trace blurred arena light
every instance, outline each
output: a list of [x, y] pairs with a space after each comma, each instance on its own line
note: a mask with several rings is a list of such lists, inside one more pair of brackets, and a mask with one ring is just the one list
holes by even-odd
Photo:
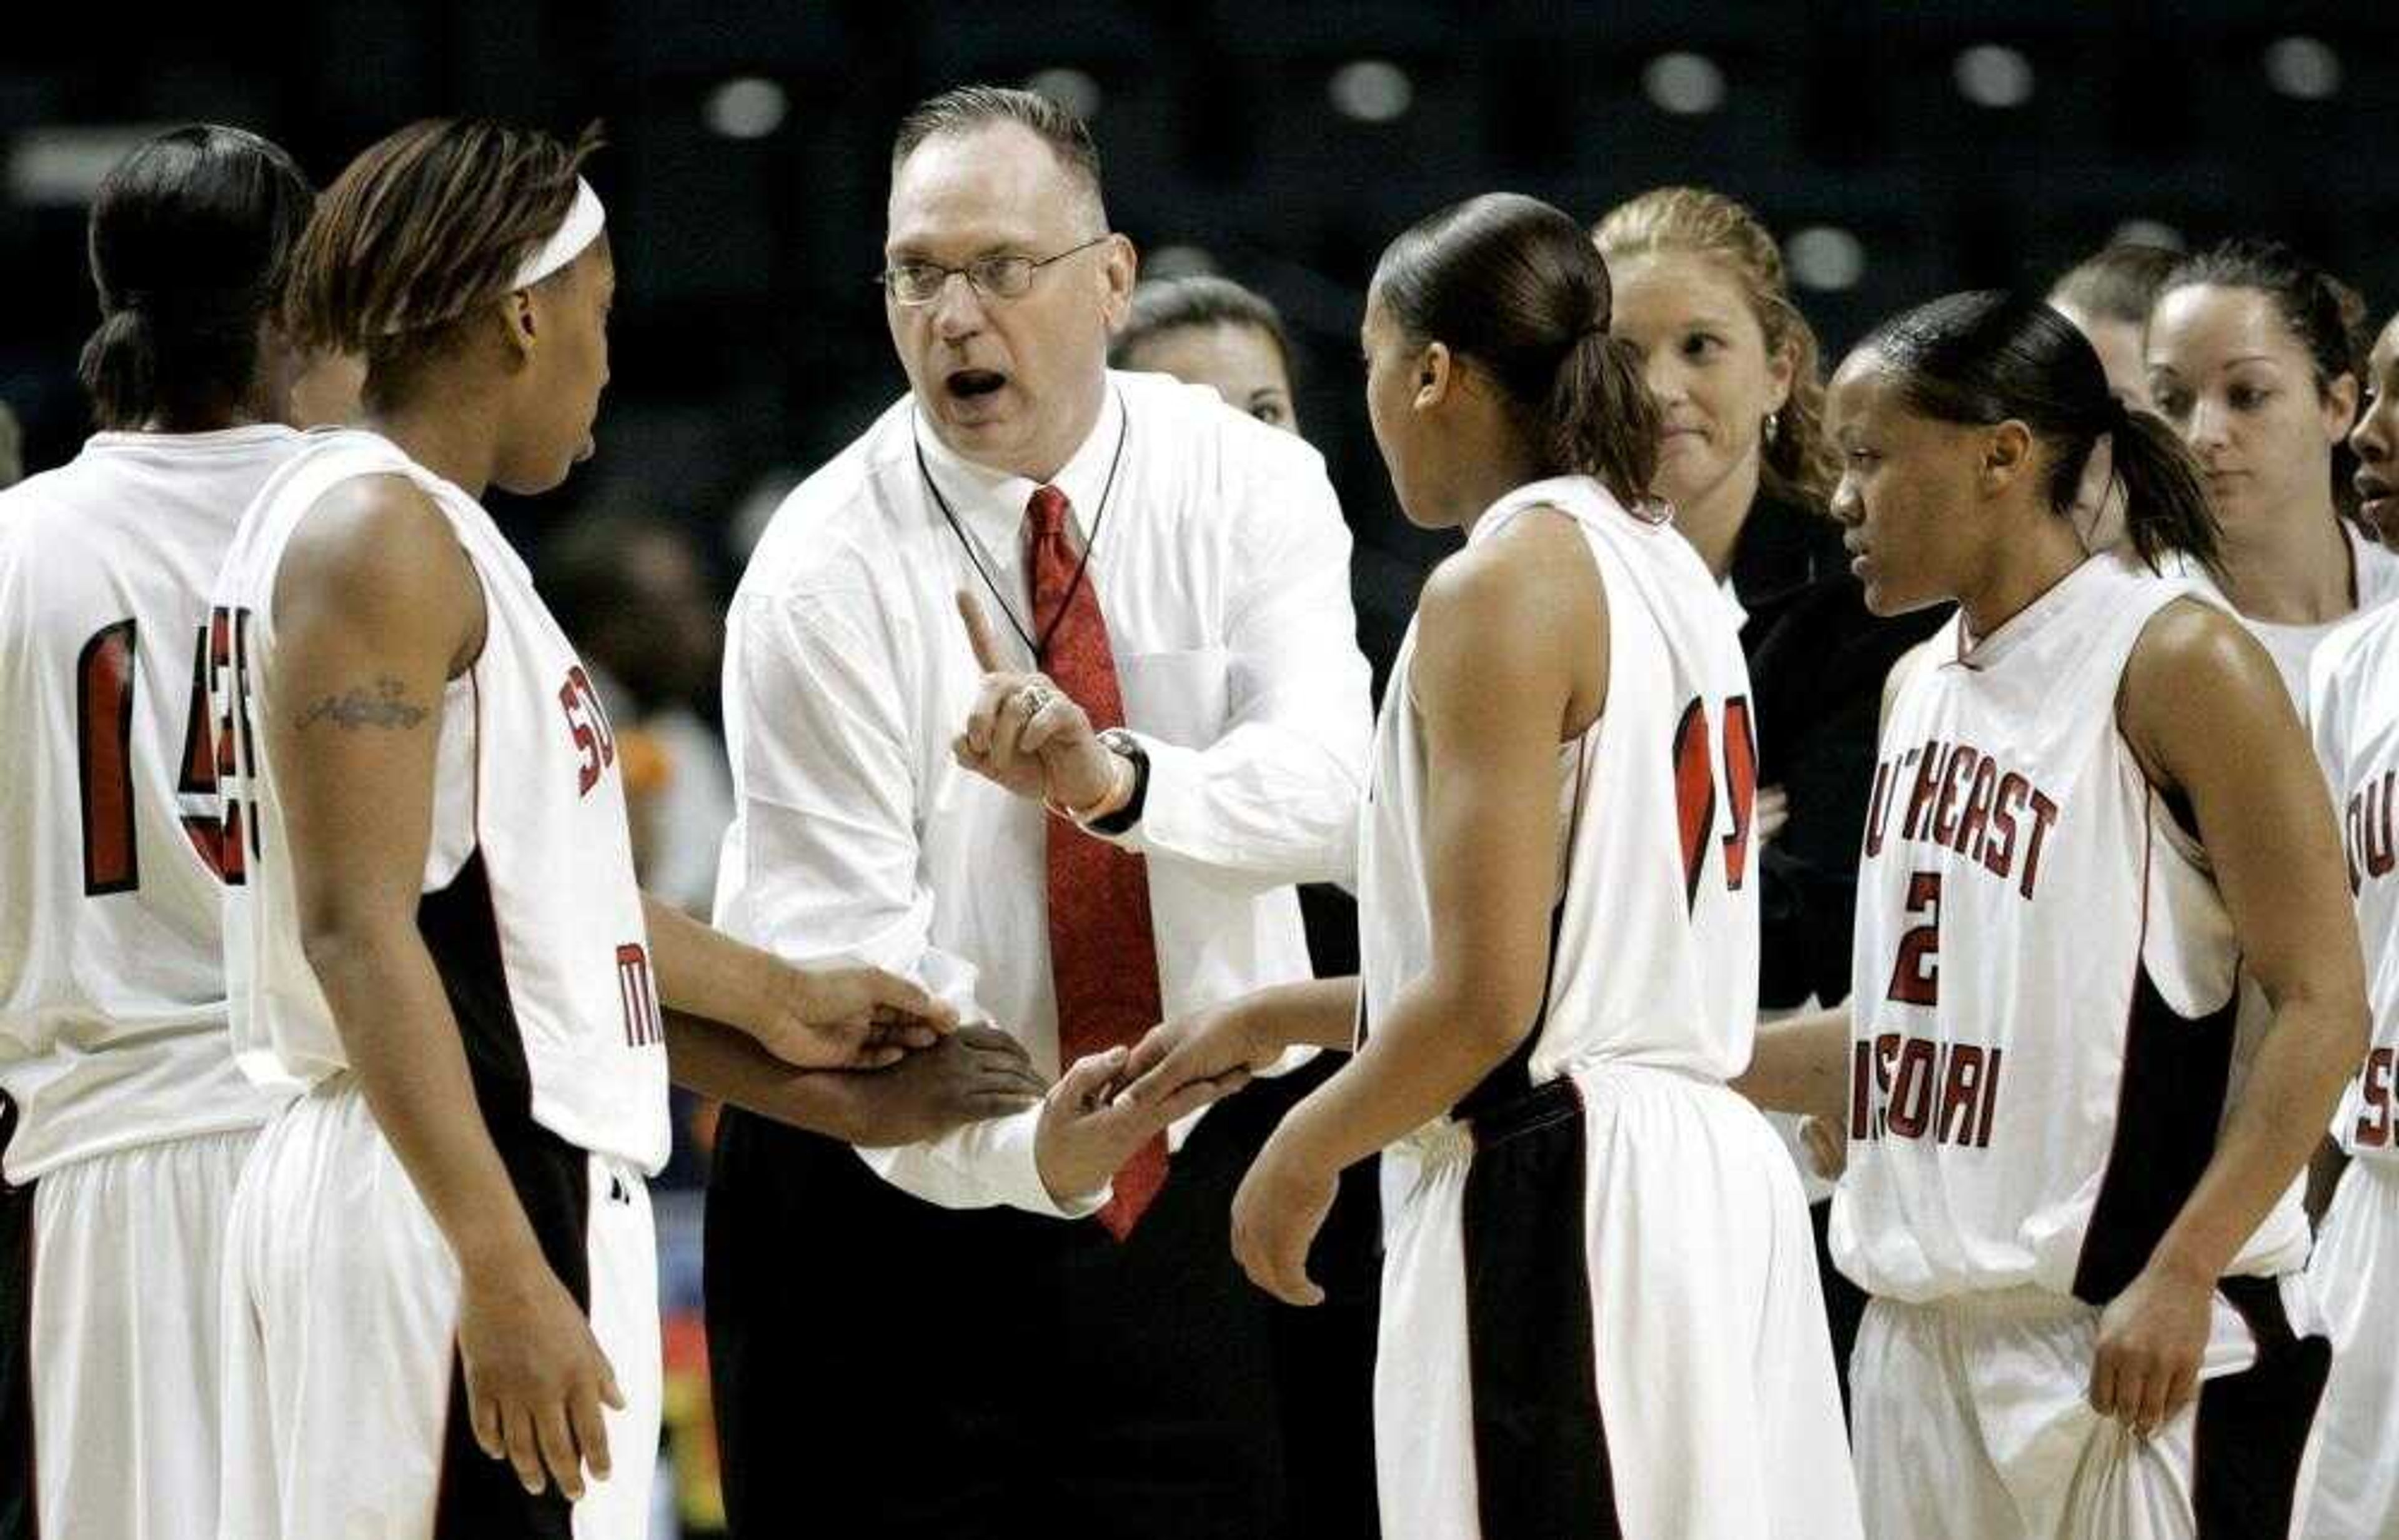
[[1818, 225], [1799, 229], [1789, 237], [1784, 254], [1794, 279], [1804, 287], [1821, 290], [1841, 290], [1854, 287], [1862, 277], [1866, 264], [1863, 245], [1855, 235], [1840, 227]]
[[1408, 111], [1413, 101], [1413, 83], [1403, 70], [1388, 61], [1365, 60], [1341, 66], [1329, 80], [1328, 90], [1334, 106], [1345, 115], [1363, 122], [1381, 123], [1394, 121]]
[[17, 134], [7, 155], [7, 183], [13, 200], [23, 205], [81, 205], [88, 202], [104, 175], [138, 144], [165, 128], [162, 124], [123, 124], [101, 126], [55, 126], [30, 128]]
[[1057, 67], [1037, 72], [1025, 82], [1026, 88], [1053, 101], [1078, 116], [1088, 120], [1097, 115], [1103, 103], [1103, 92], [1096, 79], [1087, 72], [1068, 67]]
[[1220, 267], [1210, 253], [1200, 248], [1186, 244], [1166, 245], [1144, 255], [1140, 275], [1145, 279], [1169, 279], [1216, 274]]
[[1999, 109], [2023, 105], [2033, 94], [2035, 76], [2031, 61], [2018, 49], [1996, 44], [1982, 44], [1965, 49], [1957, 56], [1953, 72], [1958, 89], [1969, 101], [1982, 107]]
[[778, 82], [752, 75], [725, 81], [710, 93], [704, 107], [705, 121], [715, 133], [733, 139], [756, 140], [773, 133], [784, 120], [788, 105], [786, 91]]
[[2312, 36], [2296, 35], [2280, 38], [2266, 47], [2263, 62], [2268, 81], [2278, 93], [2299, 100], [2323, 100], [2337, 94], [2341, 85], [2341, 67], [2338, 56], [2329, 45]]
[[1675, 50], [1652, 59], [1643, 72], [1643, 87], [1651, 102], [1665, 112], [1680, 115], [1698, 115], [1715, 111], [1723, 104], [1727, 92], [1724, 73], [1711, 59], [1697, 53]]
[[2145, 218], [2133, 218], [2119, 224], [2109, 237], [2110, 244], [2135, 244], [2151, 246], [2172, 250], [2183, 250], [2187, 244], [2186, 237], [2176, 227], [2160, 221]]

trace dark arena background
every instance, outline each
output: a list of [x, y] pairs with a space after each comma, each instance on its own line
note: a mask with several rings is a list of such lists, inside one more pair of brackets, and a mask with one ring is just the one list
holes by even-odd
[[[551, 496], [493, 503], [571, 626], [616, 627], [612, 664], [657, 713], [704, 731], [715, 718], [716, 621], [746, 549], [779, 497], [904, 390], [876, 288], [891, 128], [911, 102], [964, 81], [1029, 85], [1084, 114], [1101, 144], [1111, 222], [1139, 245], [1145, 277], [1219, 271], [1272, 298], [1293, 330], [1302, 426], [1329, 460], [1358, 547], [1352, 570], [1363, 646], [1383, 673], [1429, 565], [1453, 544], [1403, 524], [1364, 424], [1356, 329], [1371, 263], [1389, 236], [1432, 208], [1493, 188], [1532, 193], [1588, 220], [1645, 187], [1695, 182], [1746, 201], [1781, 239], [1797, 300], [1834, 358], [1879, 317], [1966, 286], [2033, 290], [2115, 237], [2184, 248], [2241, 231], [2277, 235], [2352, 282], [2380, 318], [2399, 297], [2399, 5], [1918, 1], [1910, 5], [1378, 0], [1362, 4], [718, 0], [324, 0], [234, 7], [16, 7], [0, 28], [0, 399], [19, 421], [26, 472], [69, 459], [88, 426], [74, 363], [96, 314], [82, 243], [88, 196], [111, 163], [152, 130], [196, 118], [250, 127], [288, 146], [320, 186], [368, 142], [417, 116], [492, 114], [566, 132], [601, 120], [610, 145], [593, 164], [621, 277], [598, 456]], [[685, 1148], [658, 1193], [670, 1316], [666, 1533], [714, 1533], [717, 1519], [699, 1330], [697, 1180], [709, 1128], [704, 1110], [678, 1105]], [[570, 533], [593, 521], [655, 555], [607, 575]], [[696, 850], [671, 881], [705, 909], [706, 831], [657, 835]]]

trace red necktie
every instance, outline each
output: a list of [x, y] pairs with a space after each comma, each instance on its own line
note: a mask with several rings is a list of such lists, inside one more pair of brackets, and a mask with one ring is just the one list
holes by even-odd
[[[1054, 817], [1048, 822], [1048, 912], [1062, 1069], [1082, 1056], [1133, 1043], [1161, 1018], [1156, 947], [1144, 858]], [[1097, 730], [1124, 725], [1124, 711], [1108, 634], [1091, 574], [1084, 569], [1066, 534], [1069, 500], [1057, 487], [1042, 486], [1034, 493], [1027, 510], [1028, 563], [1035, 627], [1045, 639], [1040, 663], [1050, 680], [1083, 709]], [[1165, 1181], [1168, 1151], [1162, 1134], [1143, 1146], [1115, 1175], [1113, 1196], [1098, 1217], [1119, 1241], [1129, 1234]]]

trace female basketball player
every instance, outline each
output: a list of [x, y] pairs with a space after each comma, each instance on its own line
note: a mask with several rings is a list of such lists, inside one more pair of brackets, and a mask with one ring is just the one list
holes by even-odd
[[2366, 344], [2363, 303], [2352, 290], [2277, 242], [2247, 239], [2227, 242], [2176, 264], [2152, 308], [2146, 339], [2150, 387], [2159, 412], [2176, 428], [2199, 461], [2222, 530], [2223, 593], [2273, 657], [2295, 707], [2306, 707], [2308, 655], [2339, 620], [2399, 595], [2399, 560], [2356, 526], [2346, 439], [2354, 419]]
[[1210, 275], [1145, 282], [1135, 289], [1125, 322], [1109, 346], [1112, 368], [1161, 373], [1215, 388], [1228, 404], [1270, 426], [1298, 433], [1289, 342], [1280, 314], [1269, 301], [1231, 280]]
[[[2358, 932], [2368, 967], [2373, 1045], [2360, 1074], [2350, 1083], [2331, 1127], [2347, 1162], [2309, 1265], [2310, 1280], [2327, 1317], [2337, 1356], [2325, 1396], [2324, 1438], [2308, 1533], [2324, 1540], [2379, 1535], [2399, 1530], [2399, 1469], [2390, 1458], [2391, 1430], [2399, 1424], [2399, 1342], [2389, 1305], [2399, 1293], [2399, 1134], [2393, 1102], [2399, 1081], [2399, 840], [2394, 840], [2399, 764], [2399, 704], [2389, 683], [2399, 651], [2399, 608], [2387, 607], [2335, 630], [2313, 659], [2310, 723], [2343, 826]], [[2389, 531], [2399, 509], [2399, 315], [2392, 317], [2373, 347], [2365, 376], [2366, 403], [2349, 442], [2359, 462], [2353, 487], [2368, 524]]]
[[197, 677], [214, 664], [207, 642], [208, 590], [250, 498], [303, 441], [282, 420], [305, 359], [275, 319], [275, 300], [315, 195], [284, 151], [241, 129], [193, 125], [147, 140], [102, 179], [89, 216], [89, 250], [102, 321], [83, 353], [82, 372], [101, 428], [72, 464], [0, 494], [0, 712], [10, 749], [0, 779], [0, 1535], [90, 1533], [149, 1540], [192, 1533], [192, 1515], [215, 1511], [219, 1454], [217, 1344], [224, 1219], [245, 1154], [282, 1096], [252, 1087], [235, 1066], [228, 1043], [219, 903], [225, 844], [211, 804], [217, 756]]
[[[1615, 287], [1613, 331], [1643, 352], [1645, 378], [1665, 415], [1654, 491], [1674, 506], [1676, 524], [1735, 598], [1760, 730], [1758, 813], [1754, 832], [1761, 918], [1759, 1006], [1782, 1012], [1846, 997], [1859, 837], [1873, 765], [1876, 711], [1891, 663], [1941, 621], [1937, 612], [1884, 621], [1868, 613], [1826, 505], [1839, 465], [1823, 428], [1823, 390], [1815, 335], [1788, 293], [1779, 245], [1747, 208], [1719, 194], [1694, 187], [1659, 187], [1611, 209], [1593, 230]], [[1845, 1365], [1864, 1301], [1820, 1249], [1832, 1184], [1803, 1165], [1837, 1368]], [[1796, 1156], [1795, 1119], [1777, 1122]]]
[[291, 306], [302, 335], [366, 357], [363, 429], [317, 437], [259, 493], [227, 557], [214, 622], [234, 661], [222, 702], [229, 815], [251, 826], [228, 926], [237, 1043], [249, 1060], [308, 1087], [259, 1143], [231, 1224], [242, 1325], [232, 1343], [247, 1423], [226, 1480], [224, 1533], [383, 1536], [645, 1533], [659, 1375], [655, 1264], [644, 1181], [667, 1155], [665, 1007], [738, 1026], [748, 1049], [819, 1065], [888, 1059], [936, 1009], [920, 991], [869, 969], [800, 973], [718, 936], [636, 890], [614, 740], [584, 670], [478, 498], [486, 487], [546, 491], [591, 453], [614, 277], [600, 204], [578, 169], [592, 146], [485, 123], [434, 121], [407, 128], [363, 153], [327, 194], [296, 255]]
[[1611, 334], [1608, 272], [1569, 218], [1530, 198], [1493, 195], [1431, 215], [1389, 247], [1375, 276], [1363, 328], [1369, 414], [1403, 509], [1420, 526], [1463, 528], [1468, 543], [1430, 580], [1382, 712], [1370, 810], [1361, 832], [1364, 978], [1291, 987], [1160, 1029], [1135, 1058], [1140, 1097], [1299, 1041], [1360, 1044], [1355, 1057], [1285, 1120], [1253, 1167], [1234, 1205], [1235, 1250], [1261, 1287], [1295, 1303], [1318, 1297], [1304, 1261], [1343, 1168], [1386, 1145], [1390, 1214], [1376, 1421], [1386, 1533], [1400, 1537], [1615, 1533], [1708, 1537], [1855, 1534], [1855, 1505], [1798, 1183], [1770, 1129], [1722, 1083], [1747, 1059], [1754, 1010], [1756, 921], [1752, 844], [1755, 746], [1739, 644], [1713, 578], [1645, 490], [1655, 467], [1659, 420], [1629, 347]]
[[[1871, 605], [1889, 614], [1954, 598], [1959, 615], [1895, 675], [1866, 826], [1850, 1019], [1766, 1031], [1746, 1084], [1774, 1101], [1844, 1083], [1819, 1111], [1850, 1136], [1831, 1237], [1841, 1268], [1874, 1294], [1851, 1366], [1858, 1467], [1869, 1533], [1891, 1538], [2286, 1534], [2327, 1353], [2297, 1273], [2309, 1247], [2296, 1181], [2362, 1044], [2362, 983], [2322, 781], [2267, 656], [2221, 609], [2110, 554], [2088, 555], [2067, 515], [2095, 445], [2108, 439], [2135, 549], [2147, 561], [2211, 565], [2216, 533], [2198, 468], [2156, 417], [2124, 409], [2081, 334], [2045, 304], [1981, 292], [1938, 300], [1880, 327], [1836, 373], [1829, 417], [1848, 466], [1835, 503]], [[2259, 984], [2264, 1020], [2241, 1022], [2243, 978]]]

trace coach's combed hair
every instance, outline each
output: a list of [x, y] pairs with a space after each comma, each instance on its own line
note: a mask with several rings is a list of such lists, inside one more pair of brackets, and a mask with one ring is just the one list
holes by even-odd
[[471, 317], [506, 295], [520, 265], [562, 224], [573, 204], [582, 165], [603, 142], [595, 123], [571, 144], [545, 132], [483, 120], [433, 119], [413, 123], [371, 146], [347, 167], [322, 196], [295, 261], [289, 300], [291, 322], [304, 342], [365, 357], [368, 397], [387, 399], [397, 377], [455, 345]]
[[2115, 242], [2084, 259], [2056, 279], [2048, 297], [2052, 304], [2071, 306], [2094, 317], [2144, 328], [2156, 298], [2181, 257], [2179, 253], [2164, 247], [2135, 242]]
[[2112, 477], [2123, 486], [2127, 532], [2138, 555], [2154, 569], [2161, 555], [2175, 550], [2219, 574], [2219, 531], [2197, 462], [2169, 425], [2151, 412], [2128, 408], [2111, 392], [2102, 363], [2086, 337], [2047, 303], [2001, 290], [1983, 290], [1945, 295], [1884, 322], [1858, 346], [1879, 360], [1909, 411], [1936, 421], [1982, 427], [2017, 420], [2053, 449], [2046, 499], [2059, 516], [2068, 515], [2099, 438], [2110, 436]]
[[1644, 382], [1638, 351], [1610, 331], [1612, 290], [1605, 262], [1580, 224], [1551, 205], [1520, 194], [1489, 194], [1442, 209], [1399, 236], [1382, 254], [1372, 290], [1408, 339], [1422, 345], [1438, 342], [1481, 369], [1505, 393], [1546, 472], [1592, 474], [1627, 505], [1646, 495], [1654, 478], [1661, 426], [1660, 410]]
[[1288, 337], [1281, 313], [1270, 301], [1229, 278], [1210, 275], [1196, 275], [1140, 283], [1132, 292], [1125, 322], [1110, 344], [1111, 364], [1128, 368], [1137, 352], [1150, 342], [1175, 331], [1221, 326], [1246, 327], [1264, 334], [1273, 345], [1288, 375], [1294, 371]]
[[1743, 204], [1710, 189], [1670, 185], [1644, 192], [1608, 210], [1593, 232], [1603, 258], [1610, 262], [1660, 251], [1686, 252], [1707, 260], [1739, 289], [1759, 328], [1768, 355], [1785, 354], [1793, 363], [1789, 394], [1760, 454], [1761, 483], [1768, 495], [1823, 511], [1839, 475], [1839, 456], [1823, 429], [1825, 388], [1821, 373], [1820, 344], [1812, 328], [1790, 297], [1781, 249], [1756, 215]]
[[235, 412], [258, 385], [261, 321], [272, 319], [316, 195], [285, 151], [246, 129], [193, 124], [157, 135], [135, 148], [102, 180], [88, 218], [88, 256], [102, 318], [79, 357], [79, 373], [102, 428], [134, 428], [152, 418], [196, 419]]
[[1106, 228], [1100, 154], [1088, 127], [1077, 114], [1045, 95], [1025, 89], [970, 84], [951, 89], [919, 102], [901, 119], [894, 138], [890, 168], [895, 177], [907, 158], [927, 141], [939, 136], [965, 134], [997, 123], [1014, 123], [1027, 129], [1050, 147], [1068, 174], [1088, 196], [1100, 231]]
[[[2363, 387], [2373, 335], [2366, 304], [2355, 290], [2279, 240], [2246, 236], [2230, 239], [2178, 261], [2164, 279], [2157, 297], [2194, 285], [2245, 289], [2263, 294], [2272, 303], [2284, 326], [2311, 359], [2319, 399], [2327, 400], [2332, 387], [2344, 374]], [[2352, 480], [2358, 463], [2344, 436], [2332, 445], [2330, 477], [2333, 503], [2342, 516], [2354, 517], [2360, 503]]]

